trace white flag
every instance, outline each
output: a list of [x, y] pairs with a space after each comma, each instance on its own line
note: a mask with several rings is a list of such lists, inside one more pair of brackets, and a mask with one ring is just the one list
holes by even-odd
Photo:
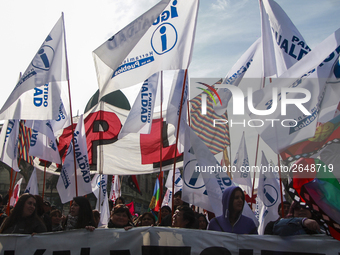
[[3, 106], [0, 111], [0, 119], [42, 119], [54, 119], [58, 116], [60, 99], [61, 81], [67, 81], [65, 44], [64, 39], [64, 28], [63, 15], [58, 21], [50, 33], [45, 40], [30, 64], [22, 76], [9, 97]]
[[260, 0], [261, 22], [262, 41], [263, 53], [263, 77], [275, 76], [279, 76], [297, 62], [311, 50], [298, 30], [280, 6], [273, 0]]
[[154, 73], [163, 70], [187, 69], [191, 60], [193, 42], [194, 40], [199, 0], [195, 0], [175, 1], [163, 0], [124, 28], [95, 50], [93, 53], [97, 74], [100, 93], [100, 98], [113, 91], [134, 85], [145, 80]]
[[34, 156], [39, 158], [40, 159], [59, 164], [62, 164], [59, 152], [55, 137], [52, 141], [49, 137], [45, 135], [40, 133], [33, 129], [32, 130], [31, 140], [30, 143], [29, 156]]
[[[271, 148], [275, 153], [279, 153], [289, 146], [303, 140], [314, 136], [321, 108], [326, 104], [329, 109], [333, 107], [333, 113], [339, 103], [338, 97], [332, 96], [333, 100], [325, 100], [324, 96], [328, 89], [333, 89], [340, 83], [340, 77], [335, 74], [335, 67], [339, 66], [338, 58], [340, 50], [340, 29], [339, 29], [316, 47], [312, 51], [284, 73], [269, 86], [257, 91], [248, 94], [248, 100], [253, 103], [247, 105], [253, 109], [247, 109], [250, 118], [262, 121], [263, 125], [257, 128], [262, 138]], [[335, 89], [333, 93], [339, 93]]]
[[12, 196], [11, 194], [10, 201], [10, 206], [13, 206], [14, 207], [18, 200], [19, 199], [21, 186], [22, 180], [24, 178], [20, 178], [15, 185], [13, 189]]
[[280, 186], [273, 172], [269, 170], [269, 164], [265, 156], [264, 152], [262, 152], [261, 166], [262, 166], [259, 178], [257, 198], [259, 201], [260, 206], [259, 221], [260, 224], [258, 230], [258, 234], [264, 234], [265, 226], [271, 221], [276, 221], [279, 217], [278, 211], [278, 207], [280, 203]]
[[19, 120], [6, 120], [3, 125], [1, 134], [0, 135], [0, 144], [1, 148], [0, 155], [0, 160], [16, 171], [20, 171], [19, 167], [18, 166], [18, 147], [19, 125]]
[[249, 162], [247, 150], [245, 140], [245, 134], [243, 131], [243, 133], [238, 150], [235, 157], [233, 164], [236, 168], [236, 172], [233, 172], [233, 181], [239, 185], [251, 198], [252, 194], [252, 187], [251, 174], [249, 170]]
[[115, 202], [117, 198], [121, 196], [121, 187], [118, 175], [113, 175], [112, 178], [111, 188], [110, 195], [109, 199]]
[[92, 191], [96, 197], [97, 199], [96, 208], [100, 213], [100, 220], [98, 226], [99, 227], [108, 223], [110, 217], [110, 213], [108, 204], [107, 189], [107, 175], [95, 174], [93, 178], [91, 183], [92, 187]]
[[[227, 84], [235, 86], [238, 86], [247, 71], [252, 64], [255, 53], [258, 51], [261, 44], [261, 37], [254, 42], [240, 58], [234, 65], [228, 73], [222, 82], [222, 84]], [[218, 115], [222, 115], [226, 110], [229, 102], [232, 96], [232, 94], [229, 89], [223, 88], [218, 88], [217, 90], [222, 102], [222, 106], [218, 99], [213, 106], [215, 111]], [[217, 84], [216, 88], [219, 86]]]
[[56, 140], [55, 139], [53, 128], [50, 121], [48, 120], [28, 120], [25, 122], [25, 126], [34, 130], [39, 133], [43, 134], [52, 140]]
[[172, 208], [172, 196], [178, 191], [182, 190], [183, 184], [183, 180], [182, 180], [180, 171], [177, 167], [175, 171], [174, 191], [173, 193], [172, 190], [173, 170], [169, 170], [167, 179], [165, 185], [165, 186], [167, 189], [162, 202], [162, 207], [166, 205]]
[[153, 117], [154, 109], [156, 98], [159, 77], [159, 73], [157, 72], [150, 77], [146, 80], [144, 82], [138, 95], [120, 132], [117, 139], [120, 139], [127, 135], [127, 134], [132, 133], [148, 134], [150, 133]]
[[[88, 194], [92, 192], [91, 183], [90, 172], [87, 149], [86, 138], [84, 126], [83, 115], [79, 117], [78, 123], [75, 129], [74, 133], [75, 155], [76, 159], [77, 183], [78, 191], [77, 189], [78, 196], [82, 196]], [[72, 140], [67, 152], [58, 181], [57, 185], [57, 189], [62, 202], [65, 203], [72, 200], [76, 195], [76, 191], [75, 178], [73, 145]]]
[[24, 193], [28, 193], [34, 195], [39, 195], [38, 186], [36, 170], [36, 168], [34, 168], [34, 170], [32, 172], [31, 176], [24, 192]]
[[[171, 90], [168, 103], [167, 110], [166, 119], [167, 123], [172, 123], [175, 127], [176, 133], [177, 135], [177, 131], [180, 109], [182, 104], [182, 109], [180, 127], [177, 147], [179, 152], [182, 153], [184, 149], [184, 144], [185, 126], [181, 123], [187, 123], [187, 103], [189, 95], [188, 81], [188, 77], [185, 70], [180, 70], [175, 73]], [[185, 79], [184, 91], [182, 103], [181, 102], [182, 94], [184, 79]]]
[[[235, 185], [227, 174], [227, 170], [225, 166], [220, 166], [218, 162], [205, 144], [203, 143], [189, 126], [186, 124], [186, 134], [184, 158], [183, 190], [182, 200], [189, 202], [183, 198], [184, 196], [185, 188], [190, 188], [194, 191], [196, 189], [203, 193], [193, 192], [193, 194], [189, 194], [195, 203], [192, 203], [207, 210], [215, 213], [216, 217], [223, 214], [222, 197], [223, 192], [226, 188]], [[242, 214], [252, 219], [257, 227], [258, 226], [258, 222], [250, 208], [245, 201], [245, 205]], [[202, 184], [200, 178], [204, 179]]]

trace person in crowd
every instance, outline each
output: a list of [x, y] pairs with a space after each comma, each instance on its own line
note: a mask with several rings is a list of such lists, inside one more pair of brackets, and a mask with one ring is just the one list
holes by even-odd
[[123, 197], [118, 197], [115, 202], [115, 205], [121, 204], [125, 205], [125, 201]]
[[[183, 205], [188, 206], [189, 206], [189, 204], [181, 199], [182, 195], [182, 191], [177, 191], [174, 195], [174, 201], [173, 199], [174, 206], [174, 210], [179, 206]], [[170, 213], [163, 218], [162, 216], [161, 220], [161, 224], [160, 222], [159, 226], [172, 226], [172, 212], [170, 212]]]
[[95, 227], [97, 228], [99, 224], [100, 220], [100, 212], [99, 211], [95, 209], [94, 211], [93, 209], [93, 214], [95, 223]]
[[50, 202], [49, 202], [45, 200], [43, 203], [43, 207], [44, 213], [49, 214], [51, 212], [52, 208]]
[[198, 229], [205, 230], [207, 229], [208, 225], [208, 221], [206, 215], [205, 215], [202, 213], [201, 213], [196, 216], [198, 224]]
[[243, 215], [242, 214], [243, 209], [245, 201], [245, 197], [244, 193], [240, 187], [233, 186], [228, 188], [224, 191], [222, 196], [223, 214], [220, 216], [213, 218], [210, 222], [208, 226], [208, 230], [212, 230], [240, 234], [257, 234], [257, 228], [253, 220]]
[[150, 212], [146, 212], [144, 213], [140, 216], [139, 221], [140, 222], [139, 226], [154, 226], [156, 221], [156, 219], [154, 215]]
[[131, 228], [132, 228], [133, 224], [132, 223], [132, 216], [130, 212], [128, 207], [122, 204], [119, 204], [115, 206], [111, 212], [110, 220], [109, 221], [107, 227], [110, 228], [123, 228], [127, 230]]
[[283, 203], [283, 207], [284, 213], [283, 217], [281, 217], [282, 213], [282, 203], [279, 204], [278, 209], [278, 214], [279, 216], [277, 220], [268, 222], [268, 223], [265, 228], [264, 233], [266, 235], [271, 235], [273, 234], [273, 230], [274, 224], [280, 220], [281, 218], [285, 218], [288, 214], [290, 209], [291, 204], [287, 201], [284, 201]]
[[44, 209], [44, 203], [43, 198], [39, 195], [34, 195], [36, 199], [36, 207], [38, 216], [41, 217], [41, 218], [45, 224], [46, 227], [48, 232], [51, 232], [52, 230], [52, 224], [51, 219], [49, 213], [46, 213]]
[[72, 203], [69, 214], [66, 218], [63, 228], [66, 230], [78, 229], [85, 228], [88, 230], [93, 231], [95, 228], [95, 223], [91, 206], [87, 198], [83, 197], [74, 197]]
[[62, 214], [60, 210], [56, 209], [50, 212], [50, 216], [52, 224], [52, 232], [58, 231], [62, 231], [63, 230], [62, 223]]
[[46, 227], [44, 223], [41, 218], [37, 214], [36, 202], [37, 203], [36, 197], [30, 194], [26, 193], [20, 196], [17, 202], [10, 215], [5, 220], [1, 226], [0, 233], [5, 234], [29, 234], [42, 233], [47, 231]]
[[172, 218], [172, 227], [187, 228], [191, 228], [194, 226], [195, 222], [195, 216], [194, 212], [191, 208], [186, 205], [180, 205], [182, 206], [178, 206]]
[[321, 234], [324, 232], [318, 223], [315, 217], [309, 209], [308, 205], [303, 202], [298, 202], [294, 201], [291, 205], [290, 210], [286, 218], [281, 219], [274, 224], [273, 231], [273, 235], [288, 236], [292, 235], [311, 234]]
[[171, 208], [168, 206], [166, 205], [162, 207], [161, 210], [161, 218], [163, 219], [168, 215], [172, 213]]

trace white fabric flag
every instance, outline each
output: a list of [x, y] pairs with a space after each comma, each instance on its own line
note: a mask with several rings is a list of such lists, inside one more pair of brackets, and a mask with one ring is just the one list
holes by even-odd
[[184, 70], [179, 70], [175, 72], [175, 73], [171, 90], [168, 103], [167, 110], [166, 119], [167, 123], [172, 123], [175, 127], [177, 133], [178, 122], [181, 104], [182, 93], [184, 80], [185, 77], [185, 85], [182, 104], [182, 109], [179, 134], [178, 140], [178, 144], [177, 146], [180, 153], [182, 153], [184, 149], [184, 144], [185, 126], [181, 123], [187, 123], [187, 103], [189, 95], [188, 79], [188, 75], [185, 75], [186, 71]]
[[96, 197], [97, 199], [96, 208], [100, 213], [100, 220], [98, 226], [99, 227], [108, 223], [110, 216], [107, 194], [107, 175], [95, 174], [93, 178], [91, 183], [92, 187], [92, 191]]
[[66, 62], [66, 58], [64, 38], [64, 28], [63, 15], [53, 28], [45, 40], [30, 64], [22, 76], [9, 97], [3, 106], [0, 111], [0, 119], [42, 119], [55, 119], [58, 115], [60, 98], [61, 82], [67, 80]]
[[55, 140], [54, 131], [52, 126], [50, 120], [28, 120], [25, 122], [25, 126], [34, 130], [37, 132], [38, 132], [45, 135], [46, 136], [51, 140]]
[[109, 199], [115, 202], [117, 198], [121, 196], [121, 185], [119, 180], [119, 176], [117, 175], [113, 175], [112, 178], [111, 188], [110, 195]]
[[182, 190], [183, 184], [183, 182], [180, 171], [177, 167], [175, 171], [174, 191], [173, 193], [172, 191], [172, 186], [173, 174], [173, 170], [169, 170], [167, 179], [165, 185], [165, 186], [167, 189], [162, 202], [162, 207], [166, 205], [172, 208], [172, 196], [178, 191]]
[[192, 48], [194, 40], [199, 1], [197, 0], [175, 1], [163, 0], [124, 28], [95, 50], [93, 53], [96, 69], [100, 93], [100, 98], [113, 91], [134, 85], [145, 80], [154, 73], [163, 70], [187, 69], [191, 60]]
[[36, 168], [33, 169], [31, 176], [24, 192], [24, 193], [28, 193], [34, 195], [39, 195], [38, 184], [36, 170]]
[[340, 28], [337, 31], [316, 47], [308, 54], [283, 74], [270, 85], [262, 89], [248, 94], [248, 100], [253, 103], [247, 105], [254, 109], [246, 109], [251, 119], [263, 120], [263, 125], [257, 128], [262, 138], [272, 149], [275, 153], [279, 153], [289, 146], [303, 140], [314, 136], [314, 135], [321, 109], [325, 104], [329, 109], [333, 107], [333, 113], [338, 105], [340, 95], [337, 97], [332, 96], [333, 100], [324, 100], [325, 90], [331, 89], [336, 93], [340, 93], [333, 89], [339, 84], [340, 80], [334, 73], [334, 67], [339, 65], [338, 58], [340, 50]]
[[10, 201], [10, 206], [13, 206], [14, 207], [18, 200], [20, 195], [21, 186], [22, 180], [24, 178], [20, 178], [15, 185], [13, 189], [12, 196], [11, 194]]
[[311, 51], [301, 34], [281, 7], [273, 0], [260, 0], [261, 22], [262, 41], [263, 53], [263, 77], [275, 76], [279, 76], [293, 65], [309, 52]]
[[[194, 201], [194, 204], [207, 210], [215, 213], [216, 216], [220, 216], [223, 212], [222, 208], [222, 195], [224, 190], [234, 184], [227, 174], [226, 169], [220, 166], [218, 162], [205, 144], [203, 143], [189, 126], [186, 124], [186, 134], [184, 158], [183, 191], [182, 196], [182, 200], [189, 202], [188, 200], [184, 200], [184, 194], [186, 197], [191, 196], [190, 201]], [[253, 219], [254, 223], [258, 226], [258, 222], [250, 208], [245, 201], [245, 205], [242, 214], [247, 216]], [[185, 188], [189, 188], [199, 190], [203, 193], [193, 192], [185, 192]], [[198, 179], [203, 178], [203, 183]]]
[[144, 82], [138, 95], [122, 128], [117, 138], [120, 139], [130, 133], [134, 133], [149, 134], [150, 132], [152, 123], [157, 91], [159, 77], [159, 73], [157, 72], [150, 77], [146, 80]]
[[278, 207], [280, 203], [280, 186], [273, 172], [268, 169], [269, 164], [267, 160], [263, 151], [262, 152], [261, 166], [262, 166], [259, 178], [257, 198], [259, 203], [260, 208], [259, 217], [259, 224], [258, 233], [262, 235], [264, 232], [266, 225], [271, 221], [276, 221], [279, 217], [278, 211]]
[[[236, 86], [238, 86], [249, 68], [252, 64], [255, 53], [258, 51], [261, 44], [261, 37], [253, 43], [234, 65], [228, 73], [222, 82], [222, 84], [226, 84]], [[232, 96], [232, 94], [229, 89], [223, 88], [218, 88], [218, 85], [216, 85], [217, 90], [222, 102], [222, 106], [219, 101], [220, 100], [216, 100], [216, 104], [213, 105], [214, 110], [218, 115], [222, 115], [226, 110], [229, 102]]]
[[[84, 127], [83, 114], [79, 118], [78, 123], [74, 131], [74, 137], [76, 164], [77, 178], [78, 196], [82, 196], [88, 194], [92, 192], [91, 183], [90, 171], [88, 157], [86, 140], [86, 136]], [[67, 152], [58, 181], [57, 185], [57, 189], [62, 202], [65, 203], [72, 200], [76, 195], [74, 160], [73, 145], [71, 140], [71, 142]]]
[[59, 164], [62, 164], [59, 152], [55, 137], [52, 141], [49, 137], [45, 135], [40, 133], [33, 129], [32, 130], [31, 140], [30, 144], [29, 155], [30, 156], [38, 157], [40, 159]]
[[0, 135], [0, 144], [1, 148], [0, 155], [0, 161], [1, 161], [6, 164], [14, 170], [16, 171], [20, 171], [19, 167], [18, 166], [18, 147], [19, 125], [19, 120], [6, 120], [3, 125], [1, 134]]
[[249, 162], [247, 150], [245, 140], [245, 134], [243, 131], [243, 133], [238, 150], [235, 157], [233, 164], [236, 168], [236, 172], [233, 172], [233, 181], [239, 185], [251, 198], [252, 194], [252, 185], [251, 174], [247, 167], [249, 167]]

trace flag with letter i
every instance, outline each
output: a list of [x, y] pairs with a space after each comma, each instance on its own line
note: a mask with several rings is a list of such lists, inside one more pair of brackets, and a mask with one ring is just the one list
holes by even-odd
[[168, 70], [187, 69], [191, 60], [192, 51], [195, 33], [199, 1], [195, 0], [177, 1], [163, 0], [150, 9], [117, 33], [96, 49], [93, 53], [100, 93], [99, 98], [113, 91], [131, 86], [139, 83], [145, 80], [156, 72], [163, 70]]

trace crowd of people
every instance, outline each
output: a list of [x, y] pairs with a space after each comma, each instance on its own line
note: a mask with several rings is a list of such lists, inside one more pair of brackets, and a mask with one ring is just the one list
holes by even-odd
[[[181, 199], [181, 191], [174, 194], [174, 214], [169, 206], [163, 206], [158, 215], [153, 212], [146, 212], [139, 216], [133, 216], [121, 197], [116, 200], [115, 204], [111, 204], [110, 220], [104, 225], [98, 227], [103, 228], [122, 228], [128, 230], [134, 227], [157, 226], [206, 230], [235, 233], [236, 234], [258, 234], [257, 227], [252, 219], [247, 217], [242, 214], [245, 204], [245, 196], [243, 191], [238, 187], [234, 186], [225, 190], [222, 197], [223, 215], [216, 217], [210, 213], [199, 213], [194, 211], [192, 207]], [[51, 207], [50, 203], [42, 200], [41, 196], [33, 195], [26, 193], [21, 195], [8, 216], [2, 211], [0, 215], [0, 234], [33, 234], [47, 232], [62, 231], [66, 231], [74, 229], [86, 229], [93, 232], [97, 227], [100, 221], [100, 214], [97, 210], [93, 210], [90, 203], [86, 197], [75, 197], [72, 201], [68, 215], [64, 216], [60, 210]], [[278, 212], [280, 216], [277, 220], [267, 223], [264, 234], [278, 235], [283, 236], [291, 235], [324, 233], [323, 229], [318, 222], [316, 218], [305, 204], [294, 202], [291, 204], [285, 201], [279, 208]]]

